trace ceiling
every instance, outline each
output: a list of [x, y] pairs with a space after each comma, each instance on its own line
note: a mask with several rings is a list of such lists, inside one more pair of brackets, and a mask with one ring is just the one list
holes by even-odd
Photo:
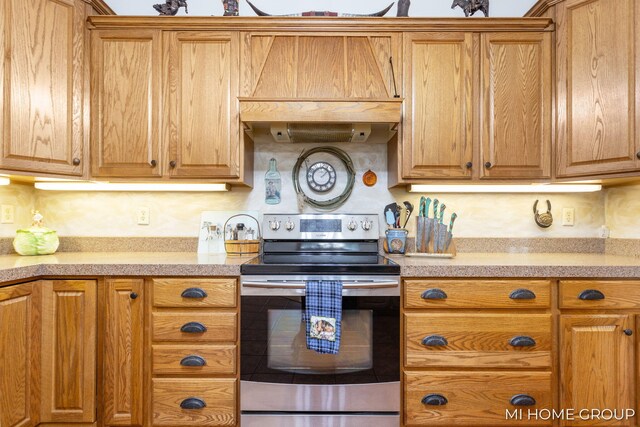
[[[342, 0], [300, 0], [296, 1], [270, 0], [252, 0], [253, 4], [263, 11], [274, 15], [296, 13], [313, 10], [318, 11], [332, 11], [345, 13], [366, 14], [377, 12], [388, 6], [392, 0], [353, 0], [349, 2]], [[408, 14], [413, 17], [460, 17], [464, 16], [461, 8], [451, 9], [451, 0], [413, 0]], [[490, 17], [521, 17], [535, 4], [537, 0], [490, 0]], [[166, 0], [106, 0], [109, 6], [119, 15], [157, 15], [152, 4], [164, 2]], [[222, 0], [188, 0], [189, 16], [221, 16], [223, 12]], [[239, 0], [240, 16], [256, 16], [244, 0]], [[396, 16], [396, 9], [395, 4], [387, 16]], [[184, 9], [180, 9], [179, 15], [185, 15]]]

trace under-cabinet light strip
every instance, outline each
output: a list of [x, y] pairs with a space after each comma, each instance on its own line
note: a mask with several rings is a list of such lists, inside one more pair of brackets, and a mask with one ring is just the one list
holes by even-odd
[[0, 176], [0, 186], [5, 186], [10, 184], [10, 178], [2, 176]]
[[434, 194], [441, 193], [575, 193], [596, 192], [601, 190], [602, 186], [598, 184], [544, 184], [522, 185], [421, 185], [413, 184], [409, 186], [409, 192]]
[[180, 184], [160, 183], [122, 183], [94, 182], [49, 181], [45, 182], [35, 182], [34, 187], [40, 190], [63, 191], [80, 191], [109, 192], [113, 191], [146, 192], [217, 192], [230, 190], [228, 184], [209, 184], [205, 183], [189, 184], [184, 183]]

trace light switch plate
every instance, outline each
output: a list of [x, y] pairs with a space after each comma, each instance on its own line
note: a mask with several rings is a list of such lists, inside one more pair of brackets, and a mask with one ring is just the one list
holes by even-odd
[[0, 223], [5, 224], [13, 224], [15, 220], [15, 206], [13, 205], [1, 205], [0, 208]]
[[150, 223], [150, 209], [147, 207], [139, 207], [136, 214], [137, 216], [137, 224], [140, 225], [149, 225]]

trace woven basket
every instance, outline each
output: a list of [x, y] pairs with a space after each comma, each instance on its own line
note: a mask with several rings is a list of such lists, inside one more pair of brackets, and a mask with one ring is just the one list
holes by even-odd
[[260, 250], [260, 245], [261, 231], [259, 223], [257, 219], [250, 215], [244, 214], [237, 214], [228, 218], [223, 227], [224, 232], [228, 223], [231, 219], [242, 216], [250, 218], [256, 223], [258, 232], [258, 240], [227, 240], [225, 231], [225, 241], [224, 239], [225, 250], [228, 255], [235, 256], [239, 256], [255, 254], [259, 254]]

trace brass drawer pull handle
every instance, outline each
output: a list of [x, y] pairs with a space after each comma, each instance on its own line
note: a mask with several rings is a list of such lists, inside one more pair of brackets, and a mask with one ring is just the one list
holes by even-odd
[[190, 333], [203, 333], [207, 331], [207, 327], [201, 323], [197, 322], [189, 322], [185, 324], [180, 328], [181, 332]]
[[448, 345], [448, 342], [446, 338], [442, 336], [436, 335], [426, 336], [422, 341], [422, 344], [425, 346], [435, 347], [446, 346]]
[[190, 355], [183, 358], [180, 363], [181, 366], [192, 367], [201, 367], [206, 365], [206, 360], [200, 356], [196, 355]]
[[437, 288], [432, 288], [434, 289], [429, 289], [425, 291], [421, 294], [421, 298], [426, 300], [430, 299], [434, 300], [435, 299], [447, 299], [447, 294], [443, 291], [442, 290]]
[[181, 294], [182, 298], [200, 299], [205, 298], [209, 295], [202, 289], [198, 288], [189, 288], [184, 290]]
[[509, 341], [509, 344], [514, 347], [532, 347], [536, 345], [536, 341], [532, 338], [527, 336], [516, 336]]
[[592, 289], [588, 289], [581, 292], [578, 297], [581, 300], [601, 300], [605, 299], [605, 296], [601, 291]]
[[535, 293], [527, 289], [516, 289], [510, 293], [509, 298], [515, 300], [531, 300], [536, 298], [536, 297]]
[[536, 400], [531, 396], [524, 394], [518, 394], [513, 396], [510, 400], [511, 405], [518, 406], [533, 406], [536, 404]]
[[444, 396], [440, 394], [431, 394], [424, 396], [421, 402], [426, 405], [437, 406], [441, 406], [445, 405], [449, 402], [448, 401], [445, 396]]
[[180, 407], [183, 409], [191, 410], [202, 409], [206, 407], [207, 406], [205, 401], [199, 398], [195, 397], [189, 397], [181, 402]]

